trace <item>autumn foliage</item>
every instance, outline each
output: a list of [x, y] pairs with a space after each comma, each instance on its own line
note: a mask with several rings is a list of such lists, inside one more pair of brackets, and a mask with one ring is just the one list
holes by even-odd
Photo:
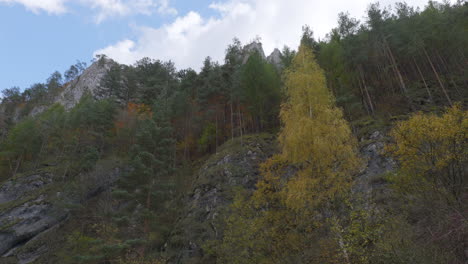
[[[280, 115], [283, 126], [279, 135], [281, 153], [273, 157], [262, 165], [262, 178], [257, 185], [257, 189], [250, 199], [236, 202], [234, 206], [234, 212], [227, 220], [228, 229], [224, 241], [219, 250], [222, 263], [319, 263], [319, 236], [326, 232], [324, 216], [343, 198], [349, 190], [352, 175], [357, 170], [359, 163], [355, 141], [340, 109], [335, 106], [333, 97], [327, 88], [323, 72], [317, 64], [311, 49], [306, 45], [301, 45], [292, 65], [285, 73], [286, 101], [281, 107]], [[239, 249], [234, 256], [231, 247]], [[335, 243], [335, 249], [340, 247]]]

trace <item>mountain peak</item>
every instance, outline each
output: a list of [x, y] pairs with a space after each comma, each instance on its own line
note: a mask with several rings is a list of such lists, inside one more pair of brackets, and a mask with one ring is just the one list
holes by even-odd
[[102, 80], [112, 66], [116, 64], [116, 62], [109, 58], [105, 57], [101, 57], [90, 66], [79, 76], [75, 79], [68, 83], [64, 85], [64, 89], [56, 98], [55, 102], [62, 104], [66, 109], [69, 109], [76, 105], [84, 94], [88, 92], [94, 95]]
[[267, 61], [273, 65], [279, 70], [283, 68], [284, 66], [281, 58], [282, 54], [280, 50], [276, 48], [275, 48], [273, 52], [267, 57]]
[[266, 60], [266, 57], [263, 48], [262, 43], [257, 41], [255, 41], [251, 43], [244, 46], [243, 51], [244, 56], [243, 60], [243, 64], [245, 64], [249, 58], [251, 54], [255, 53], [253, 52], [258, 52], [263, 59]]

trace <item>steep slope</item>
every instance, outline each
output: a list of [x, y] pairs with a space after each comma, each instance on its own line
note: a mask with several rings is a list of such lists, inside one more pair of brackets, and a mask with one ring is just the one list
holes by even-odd
[[111, 187], [120, 175], [120, 170], [116, 167], [110, 170], [104, 169], [99, 164], [94, 172], [64, 181], [53, 169], [42, 169], [32, 172], [23, 174], [0, 184], [0, 263], [30, 263], [49, 251], [48, 242], [40, 237], [43, 237], [70, 217], [70, 209], [86, 202]]
[[[239, 138], [225, 144], [221, 149], [202, 165], [198, 172], [191, 192], [187, 198], [187, 206], [166, 246], [166, 252], [172, 263], [216, 263], [216, 259], [206, 251], [210, 242], [221, 240], [223, 236], [224, 218], [227, 214], [237, 190], [241, 189], [253, 191], [259, 176], [258, 166], [277, 151], [275, 137], [268, 135], [253, 135], [245, 138], [242, 146]], [[361, 154], [365, 161], [360, 174], [355, 177], [354, 195], [364, 199], [364, 206], [376, 206], [375, 201], [383, 193], [387, 193], [388, 189], [385, 183], [379, 182], [381, 176], [395, 169], [395, 162], [383, 155], [384, 137], [380, 132], [376, 131], [366, 137], [361, 148]]]
[[179, 221], [176, 228], [168, 242], [167, 251], [173, 263], [213, 263], [202, 247], [210, 240], [221, 238], [223, 231], [220, 227], [222, 223], [224, 214], [233, 200], [237, 188], [254, 189], [259, 176], [258, 166], [275, 152], [275, 136], [267, 134], [246, 136], [242, 139], [238, 138], [228, 142], [220, 148], [219, 152], [210, 157], [202, 166], [196, 176], [192, 191], [188, 196], [186, 209]]
[[[100, 85], [101, 81], [105, 76], [110, 68], [118, 63], [105, 57], [102, 57], [86, 69], [75, 79], [63, 85], [58, 94], [52, 96], [51, 101], [44, 104], [36, 105], [27, 114], [31, 116], [35, 116], [43, 112], [52, 105], [58, 103], [64, 106], [68, 110], [74, 107], [86, 93], [88, 93], [95, 97], [96, 91]], [[17, 107], [15, 115], [13, 119], [16, 123], [19, 119], [19, 116], [22, 109]], [[0, 113], [5, 112], [0, 105]]]
[[107, 73], [107, 72], [112, 66], [116, 64], [113, 60], [103, 57], [94, 63], [84, 71], [82, 75], [79, 76], [64, 87], [64, 90], [59, 94], [55, 100], [56, 103], [60, 103], [67, 109], [69, 109], [76, 105], [84, 94], [88, 92], [94, 95], [96, 91], [99, 86], [102, 79]]

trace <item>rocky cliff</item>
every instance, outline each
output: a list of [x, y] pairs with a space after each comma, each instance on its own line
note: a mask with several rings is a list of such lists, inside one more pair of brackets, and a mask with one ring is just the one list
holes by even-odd
[[[62, 226], [70, 219], [70, 205], [77, 205], [85, 203], [111, 187], [119, 175], [119, 170], [100, 170], [98, 165], [96, 170], [91, 175], [82, 175], [78, 181], [65, 182], [54, 174], [53, 169], [44, 169], [21, 175], [2, 183], [0, 187], [0, 257], [0, 263], [48, 263], [51, 248], [47, 242], [50, 237], [63, 236]], [[253, 191], [259, 178], [259, 165], [273, 155], [278, 150], [275, 136], [267, 134], [245, 136], [229, 141], [201, 165], [194, 177], [191, 190], [185, 198], [186, 204], [165, 247], [165, 252], [173, 263], [215, 263], [205, 251], [204, 247], [208, 241], [222, 238], [224, 217], [238, 189]], [[395, 169], [395, 163], [382, 155], [384, 137], [380, 132], [374, 132], [363, 141], [361, 152], [366, 162], [360, 174], [356, 176], [353, 192], [367, 200], [375, 200], [375, 196], [388, 190], [382, 180], [382, 175]], [[65, 189], [63, 185], [79, 185], [84, 184], [80, 189], [80, 194]]]
[[266, 60], [266, 57], [263, 48], [262, 43], [258, 42], [253, 42], [243, 47], [243, 56], [242, 63], [245, 64], [248, 60], [250, 56], [256, 52], [264, 59]]
[[89, 67], [79, 76], [76, 79], [65, 85], [63, 91], [56, 97], [55, 102], [63, 105], [67, 109], [69, 109], [76, 105], [84, 94], [88, 92], [92, 95], [94, 95], [101, 82], [101, 81], [111, 67], [117, 63], [112, 60], [104, 57], [93, 63], [90, 67]]
[[267, 61], [271, 64], [275, 66], [277, 70], [282, 70], [284, 66], [282, 61], [281, 58], [282, 54], [280, 50], [276, 48], [275, 48], [273, 52], [267, 57]]
[[245, 136], [242, 140], [238, 138], [223, 145], [218, 152], [202, 165], [197, 174], [194, 182], [192, 191], [187, 198], [187, 206], [177, 225], [168, 243], [167, 250], [172, 259], [173, 263], [211, 263], [203, 250], [203, 246], [207, 241], [221, 237], [223, 232], [218, 227], [223, 219], [223, 213], [233, 201], [236, 189], [241, 187], [250, 190], [254, 189], [259, 176], [258, 166], [274, 153], [276, 146], [274, 135], [263, 134], [259, 135]]
[[245, 46], [244, 45], [243, 52], [242, 63], [245, 64], [249, 58], [251, 54], [255, 53], [253, 52], [258, 52], [262, 58], [272, 65], [274, 65], [277, 70], [282, 70], [283, 67], [281, 59], [282, 54], [280, 50], [278, 49], [274, 49], [274, 50], [267, 58], [266, 56], [261, 42], [253, 42], [249, 44]]
[[119, 169], [108, 170], [104, 173], [95, 173], [100, 170], [98, 164], [96, 172], [85, 175], [80, 175], [74, 179], [64, 179], [56, 176], [53, 169], [44, 169], [16, 176], [16, 177], [0, 184], [0, 263], [31, 263], [49, 250], [47, 240], [43, 239], [47, 233], [59, 227], [70, 215], [70, 208], [80, 205], [111, 187], [121, 173]]
[[[241, 188], [252, 192], [259, 177], [258, 165], [265, 161], [277, 151], [277, 145], [274, 135], [254, 135], [244, 138], [242, 145], [239, 139], [226, 143], [220, 150], [201, 166], [196, 176], [191, 193], [188, 195], [186, 210], [180, 218], [176, 228], [167, 244], [167, 252], [173, 263], [216, 263], [203, 249], [208, 241], [222, 238], [223, 232], [222, 228], [225, 215], [234, 198], [237, 189]], [[383, 155], [384, 137], [380, 132], [376, 131], [366, 137], [361, 147], [361, 154], [365, 162], [359, 175], [355, 175], [354, 194], [360, 199], [364, 199], [364, 206], [369, 206], [368, 201], [373, 201], [379, 193], [389, 191], [384, 182], [379, 181], [383, 175], [395, 169], [395, 162]]]

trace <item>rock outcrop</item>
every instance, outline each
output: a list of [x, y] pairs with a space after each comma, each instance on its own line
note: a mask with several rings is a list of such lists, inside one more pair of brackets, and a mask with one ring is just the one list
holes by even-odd
[[253, 42], [249, 44], [245, 46], [244, 45], [243, 52], [242, 63], [245, 64], [248, 60], [251, 55], [256, 52], [260, 55], [262, 59], [275, 66], [275, 67], [278, 71], [282, 70], [284, 66], [283, 65], [281, 58], [282, 54], [280, 50], [276, 48], [274, 50], [267, 58], [265, 55], [265, 53], [263, 49], [262, 43], [258, 42]]
[[263, 47], [261, 42], [253, 42], [243, 47], [243, 56], [242, 63], [244, 64], [247, 62], [251, 55], [255, 53], [256, 52], [260, 55], [262, 59], [266, 60], [266, 57], [264, 52]]
[[70, 216], [69, 207], [77, 206], [100, 194], [112, 186], [120, 174], [119, 168], [105, 173], [100, 174], [96, 177], [84, 177], [78, 194], [75, 190], [67, 190], [63, 188], [63, 182], [55, 179], [53, 173], [41, 170], [27, 174], [18, 176], [5, 182], [0, 185], [0, 262], [13, 259], [13, 263], [30, 263], [48, 251], [47, 244], [40, 239], [44, 234], [57, 227]]
[[51, 202], [53, 194], [49, 193], [48, 191], [52, 184], [52, 175], [48, 173], [39, 173], [41, 172], [17, 178], [8, 181], [0, 187], [0, 255], [7, 257], [13, 254], [15, 250], [40, 233], [52, 227], [66, 217], [66, 212], [55, 210]]
[[[86, 93], [94, 96], [102, 80], [105, 76], [110, 68], [117, 63], [111, 59], [104, 57], [94, 62], [91, 66], [84, 70], [84, 72], [75, 79], [64, 85], [61, 92], [47, 105], [38, 105], [31, 109], [29, 113], [30, 116], [35, 116], [45, 111], [53, 104], [58, 103], [64, 106], [68, 110], [74, 107]], [[15, 122], [18, 122], [19, 113], [15, 113]]]
[[385, 137], [381, 132], [375, 131], [367, 138], [361, 149], [361, 155], [365, 162], [365, 165], [360, 173], [356, 178], [352, 189], [354, 198], [359, 200], [358, 202], [368, 209], [383, 201], [379, 201], [388, 198], [390, 189], [388, 187], [385, 179], [385, 175], [395, 170], [398, 167], [393, 159], [384, 155]]
[[280, 50], [279, 49], [275, 48], [273, 52], [267, 57], [267, 61], [271, 64], [274, 65], [277, 70], [282, 70], [284, 66], [281, 59], [282, 54]]
[[56, 103], [60, 103], [67, 109], [69, 109], [76, 105], [84, 94], [88, 92], [92, 95], [94, 95], [101, 82], [101, 81], [111, 67], [117, 63], [112, 60], [107, 58], [102, 58], [95, 62], [89, 67], [79, 76], [74, 80], [64, 86], [64, 90], [59, 94], [55, 100]]
[[274, 153], [276, 145], [273, 135], [254, 135], [244, 137], [243, 142], [238, 138], [225, 144], [218, 153], [212, 156], [201, 168], [198, 173], [191, 192], [187, 200], [187, 207], [185, 213], [178, 223], [168, 243], [167, 251], [172, 255], [174, 263], [208, 263], [202, 247], [209, 240], [222, 237], [223, 230], [218, 229], [219, 224], [223, 219], [223, 212], [228, 209], [234, 198], [236, 188], [240, 187], [250, 190], [254, 189], [259, 176], [258, 166]]
[[[187, 207], [186, 211], [179, 221], [176, 228], [168, 242], [166, 247], [168, 255], [172, 257], [172, 263], [215, 263], [205, 254], [203, 246], [211, 240], [223, 238], [223, 231], [219, 227], [223, 226], [224, 216], [234, 198], [236, 188], [240, 188], [253, 191], [259, 178], [258, 165], [276, 152], [276, 143], [273, 136], [251, 136], [244, 140], [244, 144], [240, 147], [240, 139], [229, 142], [216, 154], [212, 157], [200, 168], [193, 186], [193, 190], [187, 199]], [[381, 176], [395, 169], [395, 164], [393, 160], [383, 155], [384, 137], [380, 132], [374, 132], [369, 139], [361, 148], [361, 154], [365, 161], [363, 168], [360, 174], [356, 176], [353, 191], [360, 200], [364, 199], [364, 206], [369, 206], [368, 201], [373, 200], [376, 192], [385, 192], [389, 189], [381, 180]], [[289, 174], [284, 177], [289, 177], [295, 173], [293, 168]]]

